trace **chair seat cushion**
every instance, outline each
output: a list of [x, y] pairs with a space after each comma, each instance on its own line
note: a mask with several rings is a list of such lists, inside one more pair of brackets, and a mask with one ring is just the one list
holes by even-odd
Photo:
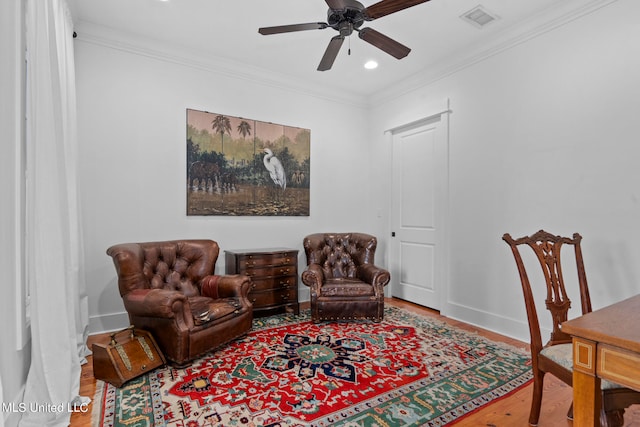
[[234, 298], [216, 299], [200, 296], [189, 297], [189, 302], [195, 325], [201, 325], [236, 313], [240, 306], [238, 299]]
[[541, 350], [540, 354], [557, 363], [562, 366], [568, 370], [573, 370], [572, 347], [572, 343], [567, 343], [565, 344], [560, 344], [547, 347]]
[[[557, 363], [570, 371], [573, 371], [573, 364], [572, 343], [567, 343], [565, 344], [559, 344], [548, 347], [541, 350], [540, 354]], [[624, 388], [623, 386], [606, 380], [601, 380], [601, 389], [604, 390], [619, 388]]]
[[374, 290], [371, 285], [355, 278], [328, 278], [321, 288], [320, 291], [321, 296], [351, 297], [366, 296], [370, 296], [374, 295]]

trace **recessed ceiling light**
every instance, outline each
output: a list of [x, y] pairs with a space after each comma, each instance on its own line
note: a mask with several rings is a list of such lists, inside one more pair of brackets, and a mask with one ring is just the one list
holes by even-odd
[[368, 60], [364, 65], [365, 68], [368, 69], [374, 69], [378, 67], [378, 63], [377, 62], [373, 60]]

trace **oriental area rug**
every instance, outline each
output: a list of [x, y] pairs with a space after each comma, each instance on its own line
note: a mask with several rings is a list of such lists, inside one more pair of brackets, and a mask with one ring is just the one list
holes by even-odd
[[529, 353], [448, 325], [442, 321], [388, 306], [382, 323], [363, 321], [312, 324], [307, 310], [298, 315], [280, 315], [254, 320], [253, 329], [247, 336], [201, 358], [188, 367], [179, 370], [168, 366], [157, 369], [118, 388], [98, 380], [94, 401], [93, 426], [233, 427], [238, 426], [266, 427], [323, 426], [441, 426], [454, 423], [474, 411], [513, 392], [532, 381]]

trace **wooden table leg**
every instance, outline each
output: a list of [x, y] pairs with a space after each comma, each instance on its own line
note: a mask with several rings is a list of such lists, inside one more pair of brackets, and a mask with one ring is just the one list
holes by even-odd
[[573, 414], [574, 416], [573, 425], [577, 427], [585, 427], [589, 426], [600, 427], [601, 395], [600, 385], [601, 381], [596, 375], [596, 367], [597, 347], [595, 342], [590, 341], [575, 337], [573, 339], [573, 361], [574, 365], [573, 378]]

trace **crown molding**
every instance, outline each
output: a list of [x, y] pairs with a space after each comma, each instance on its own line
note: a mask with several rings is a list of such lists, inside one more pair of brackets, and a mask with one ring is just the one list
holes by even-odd
[[324, 87], [320, 91], [311, 86], [307, 82], [245, 63], [241, 63], [227, 58], [215, 57], [204, 59], [202, 53], [188, 50], [181, 46], [174, 46], [144, 37], [136, 34], [128, 33], [86, 21], [79, 21], [75, 25], [78, 36], [76, 42], [85, 43], [108, 48], [169, 63], [175, 64], [206, 72], [239, 80], [249, 81], [261, 85], [271, 87], [301, 95], [305, 95], [362, 109], [368, 109], [367, 97]]
[[488, 42], [484, 41], [482, 46], [471, 46], [461, 51], [455, 53], [426, 70], [417, 73], [394, 85], [388, 87], [368, 97], [368, 106], [372, 106], [388, 102], [421, 88], [429, 85], [500, 53], [547, 33], [611, 4], [619, 0], [592, 0], [586, 3], [576, 0], [562, 0], [554, 10], [546, 10], [526, 20], [517, 23], [496, 34], [494, 38]]
[[443, 60], [395, 84], [380, 90], [373, 95], [365, 96], [326, 87], [318, 88], [301, 79], [297, 79], [252, 65], [221, 57], [204, 58], [201, 52], [190, 51], [182, 46], [174, 46], [144, 37], [137, 34], [127, 33], [86, 21], [79, 21], [76, 26], [79, 36], [75, 41], [92, 44], [187, 67], [239, 80], [243, 80], [289, 92], [313, 97], [361, 109], [368, 109], [379, 104], [389, 102], [421, 88], [425, 87], [505, 51], [558, 28], [609, 5], [619, 0], [591, 0], [586, 3], [582, 0], [562, 0], [551, 10], [546, 10], [523, 21], [518, 22], [498, 33], [490, 40], [453, 53]]

